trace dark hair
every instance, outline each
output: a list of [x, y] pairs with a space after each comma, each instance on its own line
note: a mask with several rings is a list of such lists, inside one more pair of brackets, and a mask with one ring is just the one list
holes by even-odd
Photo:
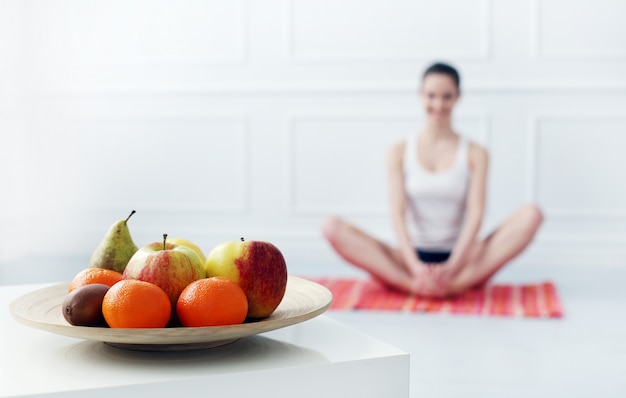
[[422, 80], [429, 74], [443, 74], [448, 76], [452, 78], [455, 84], [458, 91], [460, 91], [460, 77], [458, 71], [453, 67], [445, 63], [437, 62], [428, 67], [423, 73]]

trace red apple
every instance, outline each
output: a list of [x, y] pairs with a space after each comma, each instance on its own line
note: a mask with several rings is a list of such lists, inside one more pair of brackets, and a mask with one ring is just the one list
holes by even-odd
[[225, 242], [213, 248], [207, 257], [205, 268], [207, 277], [220, 276], [230, 279], [240, 285], [248, 300], [248, 318], [264, 318], [270, 315], [279, 305], [285, 293], [288, 275], [285, 260], [279, 249], [271, 243], [264, 241], [246, 241], [242, 240]]
[[190, 283], [206, 276], [202, 262], [196, 253], [188, 247], [167, 242], [165, 233], [163, 242], [153, 242], [139, 249], [130, 259], [123, 273], [124, 279], [136, 279], [152, 283], [162, 288], [167, 294], [174, 308], [181, 292]]

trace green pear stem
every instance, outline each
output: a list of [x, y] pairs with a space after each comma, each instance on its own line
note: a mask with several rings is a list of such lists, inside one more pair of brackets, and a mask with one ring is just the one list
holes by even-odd
[[134, 211], [133, 209], [132, 211], [125, 221], [126, 224], [127, 222], [131, 217], [132, 215], [136, 213], [135, 209]]
[[166, 250], [166, 242], [167, 234], [163, 234], [163, 250]]

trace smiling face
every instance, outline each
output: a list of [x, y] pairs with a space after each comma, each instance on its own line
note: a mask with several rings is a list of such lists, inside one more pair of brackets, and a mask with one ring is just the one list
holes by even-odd
[[440, 125], [449, 123], [453, 109], [460, 95], [459, 91], [452, 77], [446, 74], [440, 73], [429, 73], [424, 77], [420, 94], [425, 111], [429, 122]]

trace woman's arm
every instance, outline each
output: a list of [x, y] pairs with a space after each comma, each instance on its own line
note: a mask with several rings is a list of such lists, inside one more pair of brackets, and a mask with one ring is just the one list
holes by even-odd
[[486, 191], [488, 164], [488, 154], [486, 150], [480, 146], [474, 144], [470, 144], [469, 152], [470, 176], [466, 206], [465, 221], [458, 239], [447, 262], [453, 270], [457, 270], [467, 262], [467, 256], [472, 243], [480, 229], [484, 214], [486, 198]]
[[404, 185], [403, 159], [405, 148], [405, 143], [401, 142], [394, 145], [388, 150], [386, 161], [387, 165], [388, 191], [392, 223], [395, 234], [397, 238], [402, 256], [409, 271], [414, 274], [418, 272], [417, 268], [421, 265], [418, 259], [407, 231], [405, 218], [406, 202], [406, 197]]

